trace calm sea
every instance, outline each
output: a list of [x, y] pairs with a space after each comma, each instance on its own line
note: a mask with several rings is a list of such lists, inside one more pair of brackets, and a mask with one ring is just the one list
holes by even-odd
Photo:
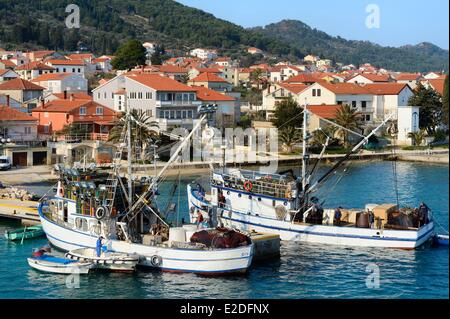
[[[357, 248], [315, 245], [299, 243], [283, 243], [280, 259], [253, 266], [248, 275], [234, 278], [205, 278], [190, 274], [171, 274], [155, 272], [139, 272], [133, 275], [96, 273], [81, 277], [78, 288], [67, 288], [65, 276], [46, 274], [30, 269], [26, 261], [33, 248], [47, 244], [45, 239], [25, 241], [23, 245], [5, 241], [2, 235], [0, 239], [0, 298], [449, 298], [449, 257], [447, 248], [424, 247], [414, 251]], [[384, 203], [396, 201], [392, 162], [353, 163], [338, 184], [333, 183], [321, 192], [320, 197], [326, 200], [325, 206], [363, 207], [367, 203]], [[448, 166], [399, 162], [397, 166], [399, 203], [403, 206], [416, 206], [424, 200], [430, 208], [439, 224], [437, 231], [441, 233], [448, 229], [449, 199]], [[160, 204], [162, 208], [169, 202], [179, 203], [179, 212], [173, 214], [172, 220], [187, 218], [187, 198], [185, 188], [186, 184], [203, 176], [191, 176], [168, 182], [161, 188]], [[379, 287], [367, 288], [368, 271], [374, 267], [379, 268], [380, 278]], [[0, 221], [0, 233], [21, 225]], [[38, 193], [45, 193], [47, 186], [31, 185], [31, 189]], [[173, 183], [179, 184], [179, 188], [173, 190]]]

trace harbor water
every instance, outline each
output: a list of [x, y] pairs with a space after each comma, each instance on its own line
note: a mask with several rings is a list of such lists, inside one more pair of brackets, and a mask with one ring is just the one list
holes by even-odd
[[[29, 267], [26, 259], [33, 249], [44, 245], [48, 242], [44, 239], [26, 241], [22, 244], [7, 242], [3, 236], [5, 230], [20, 227], [17, 223], [0, 220], [0, 298], [161, 298], [359, 298], [449, 298], [449, 262], [448, 247], [435, 248], [426, 246], [413, 251], [316, 245], [301, 243], [282, 243], [280, 259], [254, 265], [247, 275], [237, 277], [207, 278], [191, 274], [176, 274], [140, 271], [133, 275], [122, 274], [94, 273], [80, 277], [79, 283], [68, 280], [67, 276], [41, 273]], [[332, 183], [317, 195], [325, 201], [324, 206], [332, 208], [338, 206], [362, 208], [368, 203], [393, 203], [397, 201], [392, 162], [357, 162], [352, 164], [338, 184]], [[440, 234], [448, 230], [449, 205], [448, 186], [449, 169], [447, 165], [432, 165], [404, 162], [396, 163], [398, 199], [401, 206], [417, 207], [422, 200], [430, 207], [437, 223], [436, 230]], [[203, 176], [183, 176], [166, 182], [160, 188], [159, 205], [162, 210], [170, 203], [176, 203], [178, 208], [169, 217], [175, 223], [188, 218], [186, 185]], [[39, 194], [45, 193], [50, 185], [30, 185], [29, 189]], [[173, 188], [174, 182], [178, 188]]]

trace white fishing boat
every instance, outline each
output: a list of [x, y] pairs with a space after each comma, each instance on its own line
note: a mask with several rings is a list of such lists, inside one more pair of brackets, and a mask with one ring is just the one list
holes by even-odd
[[79, 261], [84, 262], [89, 262], [95, 265], [96, 268], [110, 271], [115, 272], [134, 272], [139, 261], [140, 256], [133, 254], [127, 254], [114, 252], [106, 250], [107, 251], [101, 251], [100, 256], [98, 256], [96, 250], [91, 248], [81, 248], [74, 250], [70, 251], [65, 254], [65, 257], [71, 260]]
[[109, 251], [140, 256], [138, 265], [169, 272], [190, 272], [205, 275], [215, 275], [245, 273], [251, 265], [253, 254], [253, 245], [252, 241], [230, 248], [211, 246], [191, 242], [187, 230], [180, 227], [171, 227], [166, 221], [163, 213], [158, 210], [155, 199], [158, 185], [166, 171], [177, 158], [195, 132], [208, 115], [204, 113], [191, 133], [181, 142], [177, 150], [162, 170], [153, 179], [133, 179], [131, 156], [128, 156], [128, 173], [124, 175], [120, 173], [121, 160], [124, 149], [127, 149], [127, 154], [132, 154], [130, 121], [135, 121], [129, 112], [125, 115], [125, 121], [118, 149], [114, 157], [113, 164], [114, 169], [106, 174], [97, 169], [93, 171], [84, 169], [68, 169], [61, 167], [59, 171], [61, 175], [56, 191], [56, 195], [48, 197], [40, 203], [38, 211], [43, 228], [51, 244], [65, 251], [71, 251], [82, 248], [95, 248], [97, 240], [100, 236], [105, 237], [105, 245]]
[[401, 209], [397, 204], [370, 204], [358, 209], [348, 209], [338, 208], [341, 217], [334, 219], [336, 207], [329, 209], [322, 209], [317, 198], [313, 195], [342, 165], [353, 154], [357, 151], [387, 122], [389, 118], [367, 136], [325, 174], [313, 182], [312, 178], [318, 163], [328, 144], [328, 137], [321, 155], [310, 171], [308, 168], [306, 112], [305, 108], [302, 172], [302, 176], [298, 178], [291, 171], [278, 174], [269, 174], [226, 167], [212, 171], [209, 185], [210, 193], [206, 194], [204, 185], [192, 184], [187, 186], [191, 218], [191, 222], [196, 222], [200, 213], [205, 218], [217, 219], [221, 225], [245, 230], [278, 234], [284, 241], [297, 241], [330, 245], [340, 245], [370, 247], [383, 247], [407, 249], [415, 249], [434, 237], [434, 223], [432, 218], [418, 216], [417, 211]]
[[46, 254], [40, 256], [27, 258], [29, 266], [40, 271], [49, 273], [62, 274], [88, 274], [91, 269], [95, 266], [92, 262], [84, 261], [78, 261], [70, 259], [51, 256]]

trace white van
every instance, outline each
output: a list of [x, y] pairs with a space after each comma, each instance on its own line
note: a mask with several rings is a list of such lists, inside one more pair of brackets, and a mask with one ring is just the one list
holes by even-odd
[[9, 170], [11, 167], [11, 160], [6, 156], [0, 156], [0, 170]]

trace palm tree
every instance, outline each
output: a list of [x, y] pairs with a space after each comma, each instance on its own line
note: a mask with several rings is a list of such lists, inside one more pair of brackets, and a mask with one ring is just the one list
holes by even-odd
[[420, 146], [423, 142], [424, 141], [426, 136], [427, 136], [427, 133], [425, 129], [423, 129], [417, 132], [412, 132], [408, 133], [408, 138], [411, 138], [415, 146]]
[[311, 144], [318, 147], [322, 147], [326, 143], [327, 137], [330, 137], [329, 145], [336, 141], [335, 136], [337, 129], [335, 126], [328, 125], [323, 128], [321, 128], [312, 133], [312, 135]]
[[290, 153], [292, 153], [293, 149], [293, 146], [303, 140], [302, 139], [301, 132], [294, 127], [290, 126], [281, 130], [279, 137], [279, 139], [285, 152]]
[[[149, 145], [154, 143], [155, 141], [159, 140], [159, 134], [157, 130], [155, 130], [159, 128], [157, 121], [151, 121], [149, 117], [142, 112], [134, 109], [130, 113], [133, 120], [129, 122], [131, 129], [131, 144], [134, 149], [138, 148], [142, 149], [141, 158], [144, 158], [147, 149]], [[109, 133], [109, 138], [107, 139], [111, 142], [120, 142], [121, 138], [123, 138], [122, 133], [126, 124], [126, 115], [124, 114], [116, 120], [116, 121], [114, 126]], [[136, 124], [140, 123], [141, 125]]]
[[[337, 124], [344, 128], [348, 130], [356, 131], [360, 128], [360, 124], [359, 119], [360, 121], [361, 114], [345, 103], [337, 112], [335, 120]], [[350, 144], [349, 141], [349, 132], [339, 127], [338, 134], [342, 137], [343, 143], [345, 148], [348, 148]]]

